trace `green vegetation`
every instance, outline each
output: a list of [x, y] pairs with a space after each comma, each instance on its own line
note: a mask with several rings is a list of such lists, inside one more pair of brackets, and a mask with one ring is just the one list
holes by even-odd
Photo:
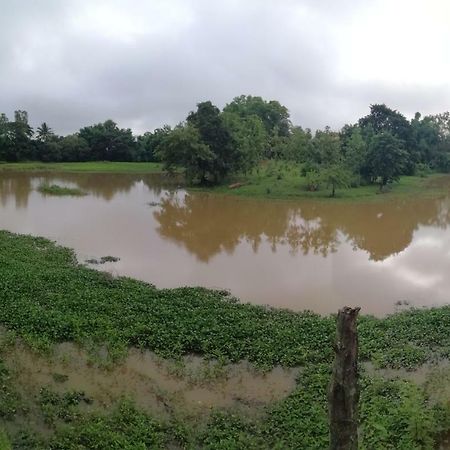
[[[379, 187], [372, 184], [368, 184], [336, 190], [335, 197], [332, 198], [332, 185], [333, 167], [321, 174], [314, 172], [309, 172], [302, 176], [300, 167], [290, 162], [268, 161], [246, 174], [239, 174], [232, 178], [229, 185], [223, 185], [207, 188], [207, 190], [215, 193], [248, 197], [255, 197], [281, 199], [311, 199], [325, 201], [329, 200], [336, 201], [384, 201], [401, 196], [410, 196], [434, 197], [443, 195], [448, 193], [450, 186], [450, 176], [443, 174], [431, 174], [424, 176], [402, 176], [380, 194]], [[347, 174], [343, 174], [339, 182], [340, 186], [345, 182]], [[191, 188], [191, 190], [205, 190], [204, 186]]]
[[80, 162], [58, 163], [25, 162], [13, 163], [0, 163], [0, 171], [4, 170], [25, 171], [47, 171], [70, 172], [105, 173], [158, 173], [162, 172], [162, 164], [158, 163], [110, 162], [105, 161], [103, 162]]
[[[97, 448], [101, 449], [162, 448], [172, 447], [217, 449], [326, 448], [328, 444], [326, 394], [332, 357], [331, 343], [335, 328], [334, 317], [323, 317], [309, 312], [297, 313], [241, 303], [222, 292], [198, 288], [158, 289], [149, 284], [126, 278], [116, 278], [78, 264], [72, 251], [54, 244], [46, 239], [0, 232], [0, 290], [2, 294], [0, 325], [9, 331], [8, 341], [18, 338], [30, 347], [40, 351], [51, 351], [53, 344], [69, 341], [78, 343], [91, 351], [106, 346], [110, 360], [121, 358], [130, 346], [151, 349], [167, 359], [193, 353], [225, 361], [249, 360], [264, 370], [279, 364], [286, 367], [302, 366], [296, 389], [283, 400], [267, 406], [263, 415], [247, 417], [234, 410], [217, 410], [200, 423], [190, 421], [188, 417], [154, 418], [128, 400], [118, 399], [114, 407], [102, 412], [84, 392], [64, 389], [64, 374], [55, 374], [62, 390], [56, 392], [43, 385], [38, 397], [25, 407], [17, 381], [4, 365], [0, 365], [0, 419], [14, 448], [53, 449]], [[431, 390], [435, 383], [416, 384], [401, 378], [390, 380], [363, 371], [361, 402], [361, 440], [363, 449], [433, 449], [441, 434], [450, 428], [450, 405], [442, 395], [432, 401]], [[450, 358], [450, 306], [440, 308], [409, 310], [380, 319], [364, 315], [359, 319], [360, 357], [376, 366], [412, 370], [427, 362]], [[27, 426], [31, 413], [45, 422], [51, 433], [42, 434]], [[20, 418], [24, 426], [8, 426], [11, 420]], [[0, 358], [7, 345], [0, 346]]]
[[38, 191], [42, 193], [47, 195], [62, 196], [83, 196], [88, 194], [78, 188], [74, 188], [64, 187], [57, 185], [53, 185], [43, 184], [38, 187]]
[[[308, 188], [314, 192], [322, 184], [327, 185], [333, 198], [338, 189], [378, 184], [381, 192], [389, 184], [406, 175], [422, 175], [432, 172], [448, 173], [450, 169], [450, 112], [422, 117], [418, 112], [412, 120], [382, 104], [370, 105], [370, 113], [353, 124], [348, 124], [336, 132], [327, 127], [314, 132], [292, 124], [288, 109], [275, 100], [267, 101], [259, 97], [241, 95], [235, 98], [221, 110], [208, 101], [198, 103], [196, 110], [189, 113], [185, 121], [172, 128], [168, 125], [135, 137], [130, 129], [122, 129], [112, 120], [81, 128], [77, 133], [64, 137], [56, 135], [45, 122], [34, 133], [28, 122], [27, 111], [15, 111], [14, 121], [10, 121], [5, 114], [0, 114], [0, 161], [15, 162], [38, 160], [45, 163], [52, 162], [107, 161], [160, 162], [162, 166], [149, 166], [147, 171], [184, 170], [188, 184], [213, 185], [223, 184], [238, 173], [246, 175], [263, 161], [280, 161], [295, 164], [300, 174], [306, 178]], [[146, 171], [145, 166], [139, 167], [123, 165], [121, 171]], [[97, 171], [110, 170], [95, 164], [86, 170]]]

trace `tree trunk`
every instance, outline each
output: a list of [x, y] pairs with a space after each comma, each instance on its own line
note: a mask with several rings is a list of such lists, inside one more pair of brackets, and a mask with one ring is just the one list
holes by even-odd
[[357, 427], [357, 410], [359, 397], [357, 359], [358, 355], [358, 341], [356, 323], [357, 316], [360, 308], [344, 307], [338, 311], [336, 343], [334, 347], [335, 355], [329, 392], [330, 450], [357, 450], [358, 446]]

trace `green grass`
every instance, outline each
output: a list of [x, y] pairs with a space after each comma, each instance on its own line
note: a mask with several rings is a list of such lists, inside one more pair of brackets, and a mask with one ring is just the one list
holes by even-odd
[[[267, 406], [263, 416], [245, 417], [233, 410], [216, 410], [205, 424], [196, 424], [175, 415], [168, 419], [156, 418], [140, 410], [131, 402], [118, 399], [115, 406], [102, 413], [85, 409], [91, 400], [79, 391], [53, 392], [44, 386], [31, 407], [21, 407], [20, 387], [5, 367], [0, 364], [0, 427], [11, 430], [8, 438], [15, 448], [51, 449], [102, 448], [121, 449], [147, 448], [264, 449], [328, 448], [327, 404], [326, 395], [333, 355], [331, 345], [335, 330], [335, 319], [307, 312], [299, 313], [240, 303], [223, 292], [199, 288], [157, 289], [152, 285], [127, 278], [117, 278], [78, 264], [72, 250], [58, 246], [45, 239], [0, 231], [0, 290], [1, 294], [0, 325], [23, 342], [38, 351], [50, 350], [55, 343], [71, 341], [91, 349], [106, 346], [111, 358], [120, 358], [130, 346], [150, 349], [166, 359], [192, 353], [227, 361], [248, 360], [261, 368], [303, 366], [296, 389], [283, 400]], [[402, 379], [389, 380], [363, 373], [361, 383], [361, 449], [433, 449], [442, 433], [450, 429], [450, 403], [444, 397], [436, 403], [429, 401], [427, 387]], [[450, 305], [438, 308], [404, 311], [380, 319], [362, 315], [358, 322], [361, 360], [371, 361], [375, 366], [414, 369], [426, 362], [450, 358]], [[51, 429], [46, 435], [34, 434], [26, 424], [37, 417]], [[22, 416], [23, 429], [5, 426], [18, 415]]]
[[77, 188], [62, 187], [58, 185], [53, 185], [43, 184], [38, 187], [38, 191], [42, 193], [47, 195], [60, 196], [83, 196], [87, 195], [87, 193]]
[[[234, 177], [229, 183], [217, 187], [205, 188], [194, 188], [194, 190], [206, 190], [216, 193], [259, 198], [289, 199], [297, 198], [336, 202], [343, 201], [385, 201], [390, 199], [402, 197], [429, 196], [433, 197], [450, 193], [450, 176], [442, 174], [432, 174], [427, 177], [411, 176], [402, 176], [398, 182], [391, 183], [383, 193], [379, 193], [379, 185], [368, 185], [349, 188], [337, 188], [335, 198], [330, 198], [330, 189], [323, 183], [317, 191], [309, 191], [307, 187], [306, 178], [301, 175], [301, 165], [292, 163], [271, 161], [255, 169], [249, 174]], [[237, 181], [244, 185], [234, 189], [227, 187]]]
[[157, 173], [162, 172], [162, 165], [159, 163], [120, 162], [85, 162], [63, 163], [24, 162], [22, 163], [4, 163], [0, 164], [0, 171], [4, 170], [23, 171], [42, 171], [77, 172], [108, 173]]

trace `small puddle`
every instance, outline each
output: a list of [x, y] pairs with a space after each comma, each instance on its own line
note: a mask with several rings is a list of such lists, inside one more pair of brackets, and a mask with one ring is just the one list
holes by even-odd
[[366, 362], [361, 365], [369, 375], [378, 375], [384, 378], [391, 379], [406, 379], [424, 387], [426, 395], [432, 403], [446, 399], [450, 402], [450, 360], [441, 360], [437, 362], [425, 364], [417, 368], [413, 371], [409, 371], [405, 369], [401, 369], [383, 368], [384, 369], [375, 368], [372, 363]]
[[285, 397], [294, 389], [299, 369], [286, 370], [279, 367], [265, 373], [258, 371], [247, 362], [228, 365], [220, 365], [216, 362], [209, 362], [195, 356], [189, 356], [178, 362], [163, 360], [152, 352], [131, 349], [125, 359], [111, 368], [104, 368], [93, 362], [85, 351], [70, 343], [65, 343], [56, 346], [52, 355], [48, 357], [35, 354], [18, 344], [3, 355], [4, 362], [16, 378], [17, 383], [23, 390], [25, 397], [36, 398], [41, 388], [45, 386], [57, 392], [64, 392], [72, 390], [83, 391], [87, 397], [93, 400], [93, 407], [107, 408], [120, 398], [125, 397], [133, 399], [138, 406], [151, 413], [159, 415], [184, 414], [197, 417], [207, 414], [214, 408], [237, 408], [244, 413], [255, 415], [262, 411], [265, 405]]

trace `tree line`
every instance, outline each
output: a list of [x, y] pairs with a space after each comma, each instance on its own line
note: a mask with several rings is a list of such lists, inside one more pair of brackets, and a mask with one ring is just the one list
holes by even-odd
[[114, 161], [162, 162], [168, 172], [183, 167], [189, 183], [214, 184], [221, 183], [234, 173], [248, 173], [261, 161], [271, 159], [291, 161], [298, 164], [307, 180], [308, 189], [314, 190], [324, 181], [332, 188], [332, 196], [337, 187], [379, 182], [381, 188], [401, 175], [409, 175], [431, 171], [450, 172], [450, 112], [425, 116], [417, 112], [412, 120], [383, 104], [370, 105], [370, 113], [353, 124], [347, 124], [338, 132], [328, 128], [315, 131], [292, 124], [288, 109], [277, 101], [267, 101], [260, 97], [243, 95], [235, 98], [221, 110], [209, 101], [199, 103], [195, 111], [189, 113], [184, 121], [172, 128], [167, 125], [135, 137], [130, 129], [122, 129], [112, 120], [82, 128], [76, 133], [60, 137], [44, 122], [34, 131], [29, 124], [27, 111], [16, 111], [11, 122], [5, 114], [0, 114], [0, 161], [10, 162], [36, 160], [45, 162]]

